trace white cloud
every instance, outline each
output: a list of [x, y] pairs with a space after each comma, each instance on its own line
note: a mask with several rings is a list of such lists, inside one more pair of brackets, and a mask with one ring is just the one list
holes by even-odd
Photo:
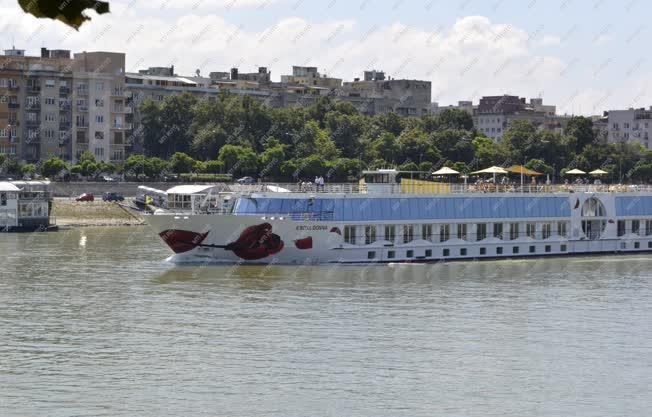
[[549, 35], [545, 35], [539, 43], [542, 46], [550, 46], [559, 45], [561, 42], [561, 38], [557, 36]]
[[[123, 2], [115, 3], [112, 14], [97, 16], [77, 32], [59, 23], [34, 18], [21, 12], [12, 0], [0, 0], [0, 30], [4, 35], [0, 47], [10, 46], [11, 36], [15, 36], [17, 47], [27, 48], [33, 54], [42, 46], [78, 51], [87, 50], [124, 51], [127, 55], [127, 71], [134, 71], [151, 66], [174, 65], [179, 74], [193, 74], [197, 68], [204, 74], [213, 71], [226, 71], [234, 65], [244, 72], [255, 71], [256, 66], [266, 66], [272, 70], [274, 79], [290, 72], [292, 65], [315, 65], [323, 73], [349, 80], [360, 76], [365, 69], [383, 69], [390, 77], [432, 80], [433, 99], [443, 104], [472, 99], [476, 102], [483, 95], [510, 93], [528, 97], [544, 96], [544, 102], [558, 105], [562, 110], [586, 113], [598, 112], [628, 100], [620, 92], [609, 94], [598, 86], [594, 89], [579, 85], [581, 65], [574, 66], [557, 57], [540, 53], [539, 46], [559, 44], [560, 40], [554, 36], [544, 36], [539, 43], [533, 44], [525, 30], [513, 25], [494, 22], [483, 16], [470, 16], [459, 19], [450, 26], [431, 31], [397, 22], [392, 24], [366, 26], [351, 19], [314, 21], [299, 17], [285, 17], [266, 27], [253, 27], [245, 21], [241, 24], [232, 23], [216, 12], [181, 10], [174, 13], [160, 12]], [[641, 96], [639, 87], [633, 82], [629, 94]], [[241, 0], [236, 4], [254, 6], [258, 0]], [[190, 4], [192, 0], [180, 0]]]

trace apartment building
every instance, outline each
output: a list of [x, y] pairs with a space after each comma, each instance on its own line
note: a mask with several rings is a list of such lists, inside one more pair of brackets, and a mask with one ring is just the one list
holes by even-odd
[[556, 107], [553, 105], [544, 105], [542, 99], [538, 98], [534, 98], [527, 102], [525, 98], [519, 98], [518, 96], [504, 95], [502, 96], [486, 96], [481, 98], [477, 107], [473, 111], [473, 119], [476, 129], [496, 141], [500, 140], [505, 132], [513, 121], [520, 120], [528, 121], [539, 128], [554, 131], [560, 131], [564, 128], [568, 118], [556, 116]]
[[70, 104], [70, 88], [72, 81], [72, 70], [70, 64], [70, 52], [63, 50], [50, 51], [45, 48], [41, 48], [41, 56], [26, 56], [24, 50], [12, 48], [8, 50], [0, 58], [0, 152], [28, 162], [36, 162], [54, 155], [69, 160], [72, 152], [71, 131], [71, 123], [73, 116], [72, 108]]
[[320, 74], [317, 67], [293, 66], [292, 75], [281, 75], [281, 83], [286, 84], [294, 84], [329, 88], [333, 89], [342, 87], [342, 79], [329, 77], [325, 75]]
[[652, 135], [652, 106], [647, 109], [643, 108], [622, 110], [611, 110], [606, 113], [606, 127], [608, 141], [613, 143], [632, 142], [638, 142], [646, 148], [651, 150], [650, 143], [650, 138]]
[[132, 127], [125, 117], [131, 112], [131, 108], [126, 104], [129, 94], [125, 87], [125, 54], [121, 53], [101, 52], [83, 52], [74, 54], [73, 64], [73, 97], [75, 108], [73, 151], [73, 159], [77, 159], [83, 152], [89, 151], [100, 161], [120, 163], [125, 159], [126, 135]]

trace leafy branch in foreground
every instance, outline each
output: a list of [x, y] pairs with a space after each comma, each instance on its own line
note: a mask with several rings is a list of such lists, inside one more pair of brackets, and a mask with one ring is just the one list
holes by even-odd
[[77, 30], [86, 21], [91, 19], [84, 12], [88, 9], [93, 9], [99, 14], [109, 13], [109, 3], [104, 1], [86, 0], [18, 0], [19, 4], [24, 11], [33, 15], [39, 18], [48, 18], [58, 20]]

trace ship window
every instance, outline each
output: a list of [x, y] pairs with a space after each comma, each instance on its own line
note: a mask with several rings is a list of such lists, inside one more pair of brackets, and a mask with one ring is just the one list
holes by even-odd
[[496, 253], [500, 255], [501, 254], [503, 254], [503, 248], [501, 247], [497, 247], [496, 249]]
[[411, 258], [415, 255], [413, 255], [413, 250], [407, 250], [406, 255], [407, 258]]
[[646, 220], [645, 225], [645, 235], [647, 236], [652, 235], [652, 220]]
[[543, 223], [542, 226], [542, 239], [548, 239], [551, 235], [552, 225], [549, 223]]
[[582, 207], [581, 216], [584, 217], [606, 217], [606, 212], [604, 206], [598, 199], [594, 198], [588, 198], [584, 203]]
[[386, 225], [384, 229], [385, 233], [384, 238], [388, 241], [393, 242], [395, 241], [396, 233], [395, 226], [393, 225]]
[[635, 234], [639, 234], [640, 230], [640, 221], [638, 220], [632, 220], [631, 225], [631, 233]]
[[465, 240], [467, 240], [467, 224], [458, 224], [457, 227], [457, 235], [458, 239]]
[[622, 220], [619, 220], [617, 224], [617, 234], [619, 237], [625, 235], [626, 227], [626, 221]]
[[426, 250], [425, 251], [425, 257], [432, 257], [432, 250], [430, 249]]
[[510, 223], [509, 228], [510, 240], [514, 240], [518, 239], [519, 235], [519, 223]]
[[465, 248], [461, 248], [460, 251], [460, 256], [466, 256], [467, 254], [467, 249]]
[[512, 249], [513, 254], [518, 254], [520, 249], [518, 246], [514, 246]]
[[648, 242], [648, 248], [651, 248], [652, 250], [652, 241]]
[[0, 206], [6, 206], [7, 204], [7, 194], [3, 192], [4, 193], [0, 193]]
[[634, 244], [634, 248], [636, 249], [640, 249], [640, 242], [635, 242]]
[[450, 238], [450, 225], [446, 224], [442, 224], [441, 226], [440, 224], [440, 242], [444, 242], [449, 240]]
[[494, 223], [493, 226], [493, 235], [495, 238], [502, 239], [503, 237], [503, 224], [501, 223]]
[[395, 258], [395, 251], [388, 251], [387, 256], [390, 260], [391, 259]]
[[486, 248], [482, 247], [480, 249], [480, 255], [486, 255]]
[[557, 227], [558, 225], [558, 235], [563, 237], [567, 237], [567, 222], [558, 222]]
[[356, 243], [356, 226], [345, 226], [344, 229], [344, 241], [345, 243], [354, 244]]
[[534, 239], [536, 238], [536, 224], [534, 223], [526, 223], [526, 235], [531, 238]]
[[479, 241], [484, 240], [487, 236], [487, 224], [485, 223], [480, 223], [476, 225], [476, 237], [477, 241]]
[[450, 254], [450, 250], [448, 249], [443, 249], [443, 255], [444, 257], [448, 257]]
[[536, 247], [534, 246], [529, 246], [529, 253], [535, 253], [536, 251]]
[[403, 242], [406, 243], [410, 242], [414, 240], [413, 226], [411, 225], [404, 225], [403, 228]]
[[550, 245], [546, 245], [545, 248], [545, 252], [547, 252], [547, 253], [551, 252], [551, 247]]
[[376, 226], [365, 226], [365, 244], [370, 244], [375, 242], [376, 240]]
[[564, 244], [560, 246], [560, 251], [562, 252], [566, 252], [567, 250], [567, 245]]
[[374, 259], [376, 256], [376, 252], [374, 251], [369, 251], [368, 254], [368, 259]]
[[626, 242], [621, 242], [620, 248], [622, 249], [626, 249]]
[[422, 225], [422, 239], [430, 241], [432, 238], [432, 225], [428, 224], [424, 225]]

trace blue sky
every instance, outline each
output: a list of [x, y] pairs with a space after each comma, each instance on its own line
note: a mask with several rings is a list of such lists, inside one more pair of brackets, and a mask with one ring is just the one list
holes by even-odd
[[242, 71], [254, 71], [257, 65], [270, 67], [274, 80], [289, 72], [293, 64], [314, 65], [330, 75], [350, 80], [371, 67], [384, 70], [394, 77], [428, 79], [433, 83], [433, 100], [444, 105], [470, 99], [476, 102], [481, 95], [509, 93], [527, 97], [543, 97], [546, 104], [557, 104], [560, 112], [594, 114], [610, 109], [652, 106], [652, 62], [647, 58], [651, 33], [647, 21], [649, 8], [644, 1], [580, 0], [488, 0], [349, 0], [196, 0], [112, 1], [112, 15], [97, 16], [78, 33], [72, 32], [62, 25], [21, 15], [13, 0], [0, 0], [0, 47], [7, 47], [13, 35], [18, 46], [35, 53], [40, 46], [81, 50], [106, 50], [127, 52], [127, 70], [174, 64], [180, 74], [225, 70], [238, 65]]

